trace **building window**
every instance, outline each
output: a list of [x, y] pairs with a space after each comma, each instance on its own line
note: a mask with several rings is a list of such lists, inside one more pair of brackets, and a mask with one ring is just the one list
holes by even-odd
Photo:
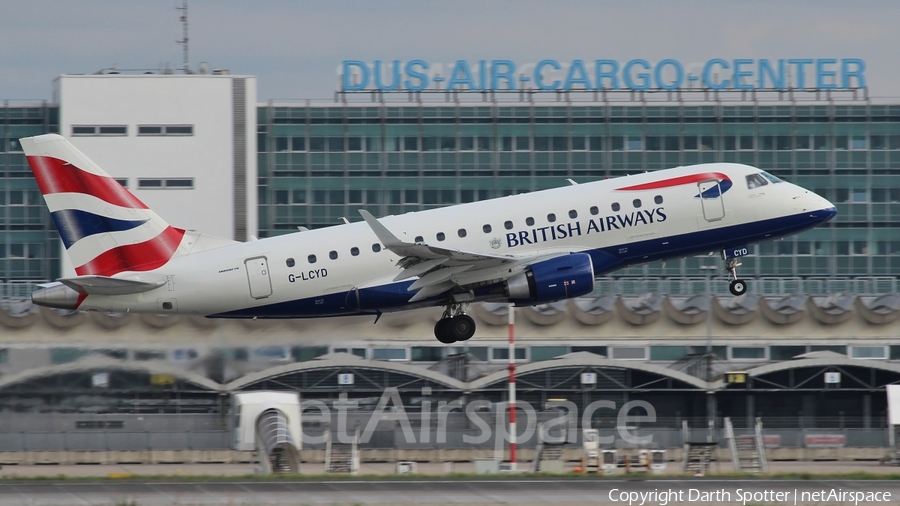
[[138, 136], [192, 136], [194, 133], [194, 125], [138, 125]]
[[851, 346], [851, 357], [861, 359], [883, 359], [888, 357], [884, 346]]
[[763, 347], [732, 347], [731, 350], [732, 354], [732, 358], [736, 360], [741, 359], [760, 360], [765, 358], [765, 353], [766, 349]]
[[530, 350], [531, 352], [531, 361], [534, 362], [553, 359], [559, 357], [568, 353], [568, 346], [531, 346]]
[[650, 361], [676, 361], [685, 358], [687, 354], [687, 346], [650, 346]]
[[138, 189], [194, 189], [194, 178], [168, 178], [164, 179], [158, 178], [138, 178]]
[[612, 347], [612, 358], [626, 360], [642, 360], [646, 359], [646, 348], [640, 347]]
[[[503, 348], [491, 348], [491, 359], [497, 361], [509, 361], [509, 349], [505, 347]], [[515, 360], [526, 360], [526, 349], [518, 347], [514, 349], [515, 356]]]
[[163, 187], [163, 179], [146, 179], [138, 178], [138, 189], [158, 189]]
[[407, 348], [375, 348], [373, 351], [373, 360], [400, 361], [408, 360], [407, 355]]
[[127, 126], [123, 125], [72, 125], [72, 136], [127, 136]]

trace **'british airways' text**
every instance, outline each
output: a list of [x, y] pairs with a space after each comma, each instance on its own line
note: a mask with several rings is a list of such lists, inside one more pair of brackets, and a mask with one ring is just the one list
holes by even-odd
[[663, 206], [649, 210], [638, 210], [628, 213], [592, 218], [586, 222], [576, 221], [510, 232], [506, 234], [507, 247], [514, 247], [564, 239], [579, 236], [624, 229], [637, 226], [664, 222], [667, 218]]

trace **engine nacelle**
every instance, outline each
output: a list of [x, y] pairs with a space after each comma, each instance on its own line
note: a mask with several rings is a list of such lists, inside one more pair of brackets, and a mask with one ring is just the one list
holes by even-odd
[[575, 253], [554, 258], [531, 265], [524, 272], [512, 277], [506, 282], [509, 299], [517, 303], [533, 304], [550, 302], [579, 296], [592, 292], [594, 288], [594, 272], [590, 255], [583, 253]]

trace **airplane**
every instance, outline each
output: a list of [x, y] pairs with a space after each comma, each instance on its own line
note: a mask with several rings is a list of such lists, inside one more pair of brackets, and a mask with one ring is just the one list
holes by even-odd
[[42, 285], [32, 296], [34, 304], [69, 310], [200, 315], [211, 318], [297, 318], [373, 315], [423, 307], [440, 306], [446, 308], [434, 328], [435, 338], [446, 344], [467, 340], [475, 334], [475, 321], [465, 313], [468, 304], [480, 301], [506, 301], [522, 307], [586, 295], [593, 291], [595, 278], [625, 267], [697, 255], [720, 253], [731, 278], [730, 292], [737, 296], [747, 292], [747, 283], [737, 277], [737, 268], [752, 244], [786, 237], [818, 226], [836, 216], [835, 205], [816, 194], [756, 168], [735, 163], [710, 163], [655, 171], [558, 188], [382, 218], [360, 209], [361, 221], [240, 243], [178, 228], [167, 223], [63, 137], [51, 134], [21, 139], [22, 147], [77, 275]]

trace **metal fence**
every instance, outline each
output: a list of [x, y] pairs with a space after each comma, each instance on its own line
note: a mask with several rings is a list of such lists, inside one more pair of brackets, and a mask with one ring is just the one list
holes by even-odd
[[[228, 431], [125, 432], [87, 432], [72, 431], [59, 433], [45, 432], [0, 432], [0, 452], [83, 451], [205, 450], [226, 450], [232, 447], [232, 433]], [[414, 430], [409, 438], [399, 426], [391, 429], [378, 429], [366, 435], [359, 445], [361, 449], [493, 449], [504, 447], [506, 443], [505, 432], [485, 431], [474, 429], [449, 429], [440, 434], [434, 429], [428, 430], [425, 438], [420, 430]], [[795, 448], [823, 446], [817, 442], [825, 438], [830, 442], [826, 446], [884, 448], [889, 446], [888, 429], [764, 429], [763, 434], [769, 447]], [[619, 448], [681, 448], [686, 441], [709, 441], [709, 432], [705, 429], [691, 429], [687, 440], [682, 430], [673, 428], [636, 428], [623, 426], [615, 429], [603, 429], [599, 431], [601, 437], [611, 438], [612, 443], [603, 446]], [[303, 427], [303, 449], [325, 449], [325, 442], [315, 441], [322, 436], [322, 431]], [[553, 441], [580, 447], [582, 442], [580, 430], [552, 433]], [[534, 448], [538, 441], [537, 431], [518, 434], [518, 447], [523, 448]], [[727, 444], [724, 430], [715, 428], [711, 439], [724, 448]], [[635, 442], [622, 436], [623, 430], [632, 438], [641, 438], [647, 441]]]
[[[821, 278], [779, 277], [775, 278], [747, 278], [748, 292], [765, 296], [778, 296], [796, 293], [813, 296], [823, 296], [844, 293], [866, 296], [875, 296], [890, 293], [897, 293], [900, 286], [900, 280], [894, 277]], [[594, 296], [605, 295], [636, 296], [652, 293], [675, 296], [703, 295], [707, 293], [706, 278], [651, 278], [642, 277], [638, 278], [599, 278], [595, 283]], [[710, 279], [710, 290], [714, 295], [731, 296], [729, 288], [730, 280], [721, 276]]]
[[[180, 426], [174, 416], [157, 419], [132, 415], [135, 420], [126, 420], [122, 428], [104, 428], [100, 430], [54, 430], [46, 424], [29, 428], [20, 422], [15, 429], [0, 422], [0, 452], [51, 451], [227, 450], [232, 447], [232, 432], [213, 416], [207, 421], [199, 417]], [[324, 449], [326, 428], [339, 441], [350, 442], [358, 424], [362, 438], [359, 447], [364, 449], [500, 449], [506, 445], [508, 423], [505, 413], [471, 413], [450, 413], [439, 422], [435, 414], [425, 420], [411, 414], [407, 421], [385, 420], [385, 414], [373, 419], [372, 413], [350, 413], [343, 421], [334, 415], [329, 422], [313, 421], [303, 422], [303, 449]], [[622, 448], [680, 448], [686, 441], [716, 441], [723, 447], [727, 445], [722, 420], [717, 420], [711, 431], [705, 419], [683, 419], [667, 418], [648, 423], [609, 419], [595, 420], [591, 423], [608, 442], [603, 446]], [[889, 433], [883, 424], [865, 428], [831, 425], [799, 427], [799, 419], [793, 418], [793, 427], [784, 428], [788, 419], [762, 419], [767, 446], [789, 448], [830, 446], [882, 448], [889, 446]], [[520, 417], [517, 438], [521, 448], [535, 448], [542, 433], [543, 439], [578, 447], [583, 443], [579, 420], [565, 422], [558, 413], [542, 412], [531, 418]], [[751, 428], [734, 423], [737, 435], [753, 433]], [[687, 421], [690, 428], [686, 434], [682, 429], [682, 421]], [[145, 423], [138, 429], [131, 421]]]
[[[840, 293], [845, 293], [866, 296], [873, 296], [900, 292], [900, 278], [883, 276], [882, 277], [828, 278], [775, 277], [747, 278], [749, 292], [766, 296], [778, 296], [796, 293], [814, 296], [824, 296]], [[651, 277], [629, 278], [606, 277], [597, 279], [593, 296], [606, 295], [639, 296], [649, 293], [677, 296], [686, 296], [707, 294], [706, 279], [702, 277], [677, 277], [657, 278]], [[0, 282], [0, 299], [28, 299], [39, 284], [47, 282], [39, 280]], [[729, 286], [730, 280], [724, 277], [717, 277], [710, 280], [710, 287], [713, 294], [724, 296], [730, 296]]]

